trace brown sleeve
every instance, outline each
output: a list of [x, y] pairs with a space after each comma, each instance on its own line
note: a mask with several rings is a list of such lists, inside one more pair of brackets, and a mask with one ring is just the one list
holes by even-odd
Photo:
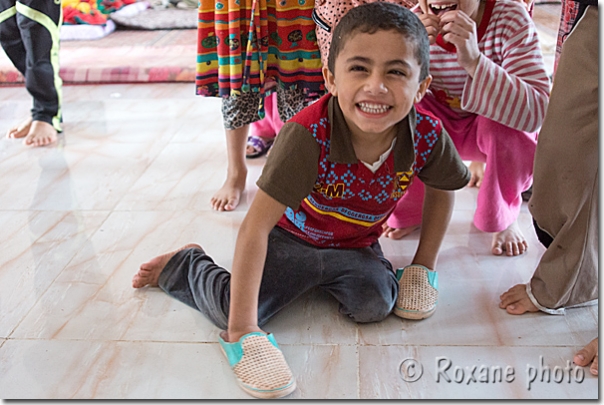
[[320, 154], [320, 147], [306, 128], [296, 122], [288, 122], [282, 128], [271, 150], [261, 175], [256, 184], [261, 189], [277, 201], [293, 209], [297, 209], [304, 198], [308, 196], [313, 189], [318, 173], [318, 165]]
[[460, 157], [450, 137], [443, 127], [441, 135], [435, 144], [428, 160], [418, 175], [423, 183], [433, 188], [445, 190], [456, 190], [464, 187], [470, 181], [471, 173]]

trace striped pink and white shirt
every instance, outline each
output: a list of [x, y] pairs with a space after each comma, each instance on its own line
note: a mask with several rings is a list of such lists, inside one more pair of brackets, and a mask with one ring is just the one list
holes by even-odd
[[515, 129], [527, 132], [534, 132], [539, 129], [543, 121], [548, 103], [550, 83], [546, 72], [535, 26], [530, 16], [519, 2], [505, 0], [489, 1], [486, 4], [482, 22], [477, 28], [478, 44], [481, 54], [474, 78], [470, 77], [458, 63], [455, 48], [452, 44], [444, 42], [440, 36], [435, 44], [431, 46], [430, 69], [433, 79], [430, 89], [433, 96], [442, 103], [448, 105], [462, 116], [466, 116], [470, 113], [480, 115]]

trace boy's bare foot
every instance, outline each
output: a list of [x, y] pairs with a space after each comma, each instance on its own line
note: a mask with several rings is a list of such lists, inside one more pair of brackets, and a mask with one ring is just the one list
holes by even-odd
[[384, 224], [383, 229], [382, 235], [385, 237], [390, 238], [394, 240], [398, 240], [410, 234], [421, 227], [417, 225], [404, 228], [392, 228]]
[[472, 161], [468, 168], [471, 174], [471, 178], [469, 184], [468, 182], [468, 187], [475, 187], [479, 188], [481, 185], [484, 177], [485, 167], [485, 163]]
[[133, 276], [132, 283], [132, 288], [141, 288], [147, 285], [154, 287], [158, 287], [158, 279], [161, 272], [172, 257], [181, 250], [192, 248], [203, 249], [197, 244], [192, 243], [184, 246], [179, 249], [172, 251], [156, 257], [141, 265], [138, 272]]
[[500, 300], [499, 307], [506, 310], [509, 313], [515, 315], [520, 315], [529, 312], [538, 312], [539, 310], [530, 299], [526, 290], [526, 284], [518, 284], [511, 288], [500, 296]]
[[211, 197], [211, 204], [212, 208], [217, 211], [232, 211], [238, 206], [242, 193], [245, 188], [247, 174], [247, 170], [240, 175], [234, 175], [228, 174], [225, 182], [221, 188]]
[[575, 364], [584, 367], [590, 365], [590, 372], [597, 377], [598, 373], [598, 338], [595, 338], [587, 345], [582, 349], [576, 353], [573, 360]]
[[514, 221], [508, 228], [500, 232], [498, 232], [493, 235], [492, 250], [492, 254], [497, 255], [502, 255], [505, 251], [508, 256], [516, 256], [524, 253], [528, 249], [528, 245], [523, 234], [518, 226], [517, 221]]
[[51, 144], [57, 140], [57, 131], [51, 124], [41, 121], [32, 121], [29, 131], [23, 142], [27, 146], [45, 146]]
[[12, 139], [22, 138], [26, 136], [29, 132], [30, 128], [32, 124], [32, 119], [30, 116], [29, 118], [17, 126], [10, 128], [7, 132], [6, 137]]

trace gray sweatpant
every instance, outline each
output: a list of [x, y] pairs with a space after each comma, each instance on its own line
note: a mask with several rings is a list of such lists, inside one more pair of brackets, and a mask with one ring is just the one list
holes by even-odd
[[[274, 315], [305, 292], [317, 286], [327, 291], [339, 301], [341, 313], [358, 322], [381, 321], [391, 313], [398, 295], [398, 283], [390, 262], [384, 258], [378, 241], [369, 247], [356, 249], [318, 248], [275, 226], [269, 235], [267, 255], [259, 293], [258, 325], [262, 326]], [[159, 287], [176, 299], [200, 311], [219, 328], [227, 329], [230, 297], [230, 273], [216, 264], [203, 250], [192, 248], [178, 252], [166, 265], [159, 276]]]

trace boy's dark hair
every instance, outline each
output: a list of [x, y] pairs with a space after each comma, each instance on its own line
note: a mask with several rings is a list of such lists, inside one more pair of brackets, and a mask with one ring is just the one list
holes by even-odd
[[348, 11], [337, 25], [333, 33], [328, 59], [328, 67], [331, 73], [335, 73], [335, 60], [350, 37], [356, 33], [364, 33], [373, 34], [379, 31], [397, 31], [415, 47], [415, 55], [420, 66], [420, 81], [424, 80], [429, 74], [430, 47], [427, 32], [420, 20], [413, 12], [399, 5], [381, 1], [376, 2], [361, 5]]

